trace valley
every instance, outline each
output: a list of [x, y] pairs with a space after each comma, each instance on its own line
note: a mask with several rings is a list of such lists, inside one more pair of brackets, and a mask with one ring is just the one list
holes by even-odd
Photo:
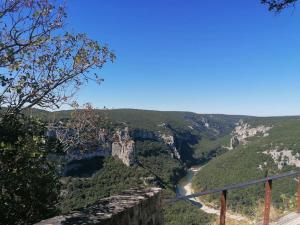
[[[194, 177], [204, 166], [194, 166], [190, 168], [189, 168], [185, 177], [180, 180], [177, 186], [176, 191], [177, 195], [180, 196], [190, 195], [194, 193], [196, 193], [195, 192], [192, 186], [192, 181]], [[192, 198], [194, 199], [190, 199], [192, 205], [198, 208], [208, 214], [212, 214], [215, 215], [220, 216], [220, 209], [217, 209], [217, 208], [207, 204], [204, 202], [199, 198]], [[240, 222], [241, 224], [248, 223], [250, 224], [250, 219], [242, 215], [236, 214], [238, 213], [227, 212], [226, 217], [234, 221]]]
[[[163, 188], [165, 198], [170, 198], [179, 193], [183, 194], [188, 193], [207, 190], [235, 183], [292, 170], [299, 165], [300, 141], [300, 121], [298, 117], [278, 117], [264, 118], [244, 116], [218, 115], [204, 115], [188, 112], [167, 112], [144, 110], [122, 109], [118, 110], [100, 110], [99, 112], [106, 116], [109, 123], [107, 130], [112, 131], [108, 135], [104, 146], [108, 146], [105, 151], [116, 145], [109, 141], [109, 135], [114, 135], [116, 130], [126, 130], [121, 139], [125, 136], [134, 142], [135, 164], [124, 163], [123, 156], [109, 153], [102, 155], [102, 148], [96, 149], [94, 153], [97, 157], [90, 157], [91, 151], [87, 154], [83, 151], [80, 159], [67, 163], [68, 173], [61, 178], [63, 184], [60, 204], [61, 210], [65, 213], [77, 208], [85, 207], [100, 198], [106, 197], [132, 187], [144, 187], [157, 186]], [[167, 225], [198, 224], [206, 224], [210, 221], [215, 221], [219, 210], [219, 195], [211, 195], [196, 203], [181, 202], [164, 207], [164, 216]], [[236, 221], [248, 218], [255, 220], [257, 216], [257, 202], [263, 201], [263, 186], [259, 186], [230, 192], [228, 202], [231, 212], [228, 217]], [[297, 183], [291, 179], [276, 182], [274, 186], [274, 196], [272, 204], [278, 213], [294, 209], [293, 201]], [[48, 121], [67, 121], [70, 115], [70, 111], [60, 111], [56, 112], [36, 111], [34, 115]]]
[[0, 225], [78, 225], [82, 224], [123, 225], [238, 225], [300, 224], [300, 167], [299, 46], [299, 17], [297, 7], [299, 0], [214, 1], [99, 1], [37, 0], [0, 0]]

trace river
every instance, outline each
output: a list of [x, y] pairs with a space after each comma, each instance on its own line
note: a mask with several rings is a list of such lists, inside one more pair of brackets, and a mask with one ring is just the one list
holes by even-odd
[[[196, 173], [201, 170], [204, 166], [192, 166], [187, 172], [186, 176], [181, 179], [177, 185], [177, 191], [176, 189], [177, 196], [183, 196], [193, 194], [194, 192], [192, 188], [192, 180]], [[195, 206], [207, 213], [210, 214], [220, 215], [220, 210], [218, 209], [213, 208], [205, 204], [197, 198], [194, 198], [190, 199], [191, 203]], [[227, 212], [226, 217], [227, 217], [233, 220], [240, 221], [249, 221], [249, 219], [239, 214], [234, 213], [230, 212]]]

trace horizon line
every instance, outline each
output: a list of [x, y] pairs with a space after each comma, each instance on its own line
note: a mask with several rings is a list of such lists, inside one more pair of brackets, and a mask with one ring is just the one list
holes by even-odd
[[[155, 109], [135, 108], [131, 108], [123, 107], [125, 108], [119, 107], [121, 108], [116, 108], [112, 107], [112, 108], [103, 107], [103, 108], [96, 107], [93, 109], [100, 110], [133, 110], [161, 112], [174, 112], [189, 113], [193, 113], [201, 115], [220, 115], [235, 116], [254, 117], [270, 118], [271, 117], [300, 117], [300, 114], [293, 114], [273, 115], [258, 115], [250, 114], [232, 113], [228, 113], [204, 112], [200, 112], [185, 110], [171, 110]], [[51, 113], [55, 112], [66, 111], [71, 111], [74, 109], [62, 109], [52, 110], [47, 109], [33, 108], [34, 109], [43, 110]], [[82, 109], [84, 108], [80, 108], [78, 109]]]

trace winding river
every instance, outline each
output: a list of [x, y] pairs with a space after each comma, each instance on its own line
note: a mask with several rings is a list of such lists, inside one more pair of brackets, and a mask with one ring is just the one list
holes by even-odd
[[[178, 184], [177, 185], [177, 189], [176, 191], [178, 196], [183, 196], [193, 194], [194, 192], [192, 188], [192, 180], [196, 173], [201, 170], [204, 166], [192, 166], [187, 172], [186, 176], [180, 180]], [[219, 209], [216, 209], [206, 205], [197, 198], [194, 198], [190, 199], [191, 203], [195, 206], [207, 213], [210, 214], [220, 215], [220, 213]], [[235, 213], [227, 212], [226, 217], [237, 221], [249, 221], [249, 219], [241, 215]]]

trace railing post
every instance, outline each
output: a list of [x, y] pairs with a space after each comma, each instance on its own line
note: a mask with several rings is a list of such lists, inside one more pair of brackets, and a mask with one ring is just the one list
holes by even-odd
[[272, 184], [272, 180], [267, 180], [265, 186], [265, 203], [264, 214], [264, 218], [263, 225], [269, 225], [270, 210], [271, 202], [271, 194]]
[[300, 175], [298, 175], [298, 183], [297, 198], [297, 213], [300, 213]]
[[221, 208], [220, 211], [220, 225], [225, 225], [226, 213], [226, 202], [227, 194], [227, 190], [223, 190], [221, 194], [220, 201]]

